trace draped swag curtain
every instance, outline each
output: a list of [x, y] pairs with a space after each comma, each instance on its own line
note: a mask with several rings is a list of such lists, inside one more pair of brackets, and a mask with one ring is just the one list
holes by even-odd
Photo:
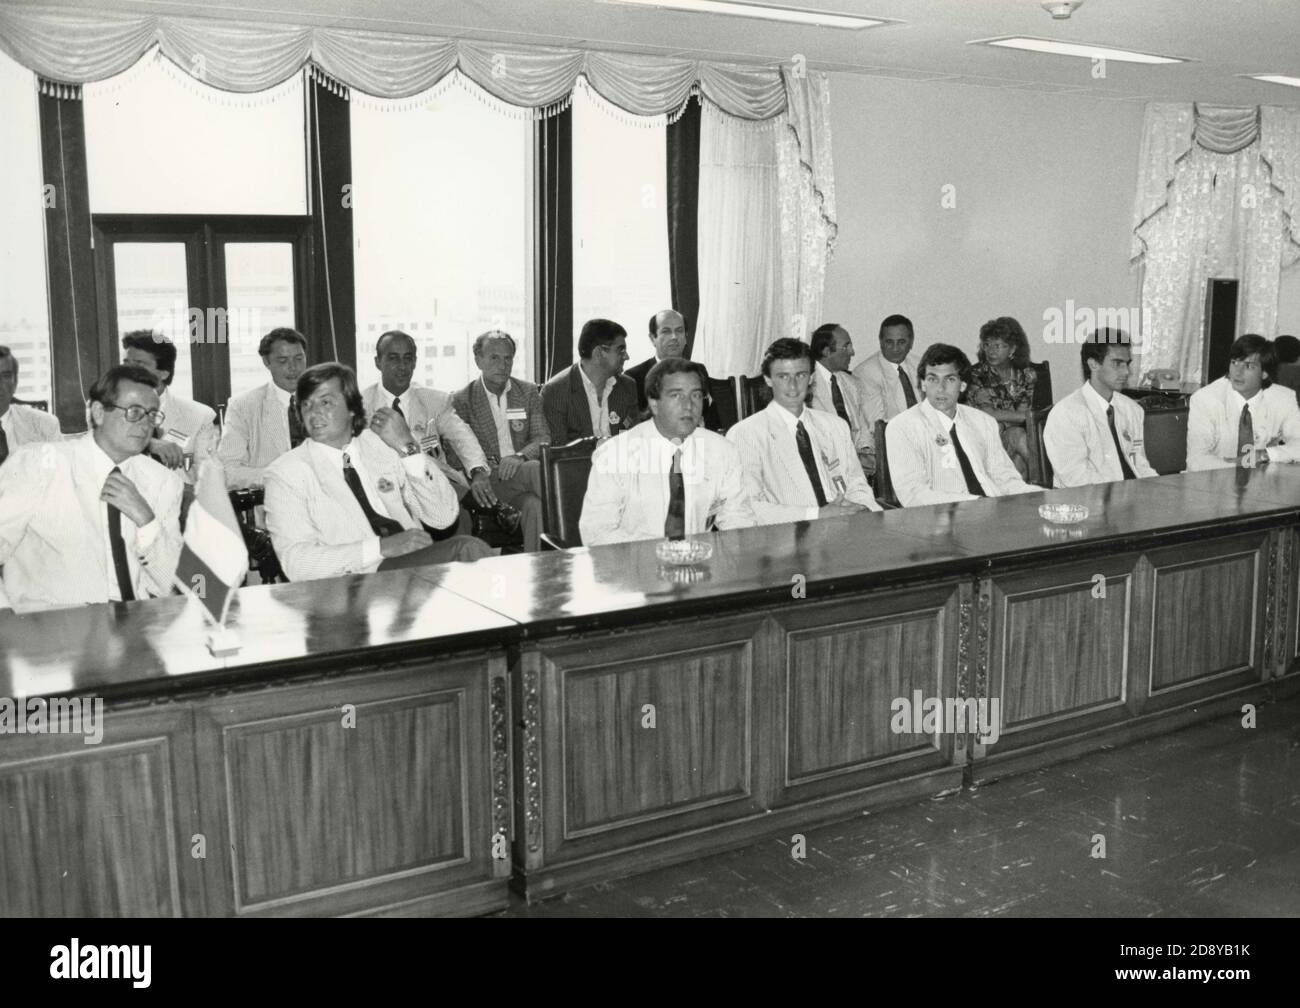
[[1280, 270], [1300, 259], [1300, 110], [1266, 106], [1239, 108], [1176, 104], [1150, 104], [1146, 110], [1133, 218], [1132, 260], [1143, 267], [1142, 306], [1142, 367], [1176, 367], [1186, 380], [1200, 381], [1205, 282], [1209, 277], [1233, 277], [1239, 279], [1240, 331], [1276, 336]]

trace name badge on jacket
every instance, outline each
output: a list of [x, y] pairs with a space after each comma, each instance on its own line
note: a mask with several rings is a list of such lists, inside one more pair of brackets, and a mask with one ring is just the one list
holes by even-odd
[[526, 419], [526, 410], [522, 408], [507, 408], [506, 413], [506, 418], [513, 432], [521, 432], [525, 429]]

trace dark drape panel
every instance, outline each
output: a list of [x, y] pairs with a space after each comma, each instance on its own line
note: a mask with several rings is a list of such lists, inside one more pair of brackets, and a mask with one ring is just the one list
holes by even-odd
[[573, 329], [572, 166], [572, 111], [567, 110], [537, 122], [535, 126], [534, 205], [534, 379], [543, 381], [572, 364], [575, 358]]
[[686, 356], [690, 358], [699, 308], [699, 287], [697, 233], [701, 107], [698, 100], [691, 100], [681, 118], [667, 126], [667, 196], [668, 240], [672, 306], [685, 318], [688, 336]]
[[85, 393], [99, 374], [116, 361], [115, 345], [100, 346], [85, 147], [84, 110], [79, 89], [42, 84], [39, 109], [44, 192], [47, 274], [54, 408], [65, 434], [86, 430]]
[[312, 227], [309, 285], [312, 300], [308, 319], [309, 363], [336, 359], [356, 369], [356, 336], [349, 103], [337, 85], [329, 87], [314, 79], [309, 89], [307, 125]]

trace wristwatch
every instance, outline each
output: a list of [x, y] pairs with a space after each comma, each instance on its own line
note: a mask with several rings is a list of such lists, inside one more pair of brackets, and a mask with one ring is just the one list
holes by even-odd
[[486, 475], [490, 474], [490, 469], [486, 466], [480, 465], [471, 470], [469, 473], [471, 479], [475, 478], [475, 474], [481, 471]]

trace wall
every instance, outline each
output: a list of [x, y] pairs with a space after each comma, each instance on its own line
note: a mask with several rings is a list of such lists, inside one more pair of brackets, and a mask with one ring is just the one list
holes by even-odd
[[1142, 122], [1142, 103], [834, 73], [830, 84], [839, 238], [827, 277], [823, 316], [845, 324], [854, 338], [858, 361], [875, 350], [879, 320], [896, 311], [913, 319], [920, 347], [942, 340], [975, 352], [981, 323], [1002, 314], [1018, 317], [1030, 337], [1032, 359], [1050, 361], [1056, 399], [1078, 385], [1078, 344], [1048, 345], [1044, 340], [1044, 312], [1051, 307], [1130, 308], [1138, 307], [1138, 274], [1128, 266], [1129, 230]]

